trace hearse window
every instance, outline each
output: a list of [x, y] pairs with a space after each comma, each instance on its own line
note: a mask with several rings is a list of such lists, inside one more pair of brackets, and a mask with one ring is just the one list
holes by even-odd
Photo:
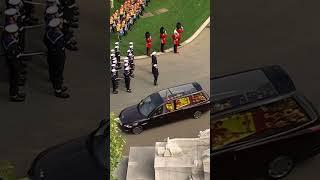
[[139, 112], [145, 116], [149, 116], [151, 112], [153, 112], [155, 108], [159, 107], [163, 102], [163, 100], [159, 94], [157, 93], [153, 93], [140, 102], [139, 107], [138, 105]]
[[216, 101], [213, 102], [213, 106], [211, 110], [211, 113], [215, 113], [220, 112], [233, 108], [237, 107], [243, 104], [247, 103], [247, 101], [244, 95], [236, 95], [231, 97], [230, 97]]
[[207, 100], [206, 96], [201, 92], [193, 95], [191, 95], [191, 98], [192, 104], [196, 104], [200, 102], [203, 102]]
[[173, 101], [170, 101], [165, 104], [165, 108], [166, 112], [173, 112], [175, 108], [174, 109], [174, 105]]
[[309, 121], [308, 117], [303, 110], [293, 98], [289, 98], [249, 110], [233, 114], [217, 119], [213, 120], [211, 124], [212, 142], [213, 146], [212, 147], [213, 150], [221, 149], [221, 148], [241, 141], [245, 141], [257, 138], [265, 137], [289, 130], [295, 127], [300, 126]]
[[268, 98], [270, 98], [278, 95], [277, 91], [276, 91], [271, 83], [265, 83], [267, 84], [263, 84], [257, 88], [253, 89], [247, 90], [244, 92], [240, 92], [236, 95], [231, 96], [227, 94], [225, 95], [226, 97], [221, 96], [217, 95], [216, 100], [214, 96], [213, 99], [213, 106], [211, 110], [211, 113], [216, 113], [224, 111], [230, 109], [238, 107], [238, 106], [254, 102]]
[[188, 96], [186, 97], [182, 97], [175, 100], [176, 108], [176, 110], [178, 110], [191, 104], [190, 99]]
[[161, 106], [154, 112], [153, 116], [161, 115], [163, 112], [163, 106]]

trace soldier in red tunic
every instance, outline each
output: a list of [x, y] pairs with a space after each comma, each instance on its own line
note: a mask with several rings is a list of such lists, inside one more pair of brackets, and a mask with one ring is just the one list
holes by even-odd
[[178, 32], [179, 36], [179, 45], [180, 47], [180, 43], [182, 38], [182, 33], [184, 30], [184, 29], [181, 23], [179, 21], [176, 26], [176, 31]]
[[164, 28], [165, 27], [161, 27], [160, 29], [160, 33], [161, 45], [161, 52], [164, 52], [164, 47], [166, 43], [167, 34]]
[[174, 31], [174, 35], [173, 33], [172, 37], [174, 48], [174, 53], [179, 53], [177, 51], [179, 43], [179, 35], [177, 31], [175, 29]]
[[152, 45], [152, 40], [151, 36], [149, 32], [147, 32], [145, 33], [146, 43], [146, 53], [149, 57], [150, 56], [150, 52]]

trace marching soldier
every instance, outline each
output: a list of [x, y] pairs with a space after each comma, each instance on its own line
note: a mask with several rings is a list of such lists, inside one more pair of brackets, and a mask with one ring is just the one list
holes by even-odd
[[130, 88], [130, 80], [131, 82], [130, 73], [130, 67], [128, 66], [126, 66], [124, 73], [125, 84], [126, 86], [127, 92], [131, 93], [132, 92]]
[[157, 83], [157, 82], [159, 74], [158, 68], [157, 64], [153, 64], [152, 68], [152, 72], [154, 79], [154, 84], [156, 87]]
[[150, 56], [150, 52], [152, 45], [152, 40], [151, 36], [149, 32], [147, 32], [145, 33], [146, 45], [146, 55], [149, 56]]
[[118, 61], [119, 63], [120, 61], [120, 57], [121, 59], [120, 55], [119, 46], [115, 46], [115, 55]]
[[128, 59], [127, 57], [130, 69], [130, 75], [133, 79], [134, 77], [134, 73], [133, 75], [134, 69], [134, 61], [132, 57], [132, 55], [130, 52], [128, 55]]
[[21, 102], [25, 100], [25, 94], [21, 92], [19, 92], [19, 78], [21, 66], [19, 57], [22, 52], [19, 45], [19, 36], [18, 32], [19, 28], [16, 24], [12, 24], [5, 27], [5, 31], [3, 33], [2, 40], [2, 44], [5, 51], [7, 64], [9, 69], [9, 91], [10, 101], [17, 102]]
[[165, 27], [161, 27], [160, 29], [160, 33], [161, 45], [161, 52], [164, 52], [164, 47], [166, 43], [167, 34], [164, 28]]
[[176, 30], [178, 34], [178, 39], [179, 43], [178, 46], [182, 46], [180, 44], [182, 37], [182, 33], [184, 30], [184, 29], [181, 23], [179, 21], [176, 25]]
[[118, 94], [117, 87], [118, 89], [118, 85], [117, 78], [118, 78], [117, 74], [117, 70], [113, 68], [111, 71], [112, 72], [111, 81], [112, 79], [113, 94]]
[[179, 42], [179, 36], [177, 31], [175, 30], [174, 29], [174, 34], [172, 36], [174, 47], [174, 53], [178, 53], [177, 48], [178, 50]]
[[53, 86], [55, 96], [61, 98], [68, 98], [71, 96], [65, 91], [67, 91], [67, 87], [63, 86], [63, 75], [65, 62], [66, 58], [65, 49], [65, 41], [63, 32], [61, 31], [62, 27], [62, 23], [60, 19], [56, 18], [57, 19], [52, 19], [49, 23], [49, 25], [50, 29], [48, 29], [45, 35], [44, 42], [47, 47], [48, 51], [47, 62], [48, 62], [49, 70], [49, 76]]
[[[21, 49], [22, 53], [24, 51], [25, 43], [25, 32], [23, 26], [23, 22], [22, 24], [21, 19], [19, 15], [18, 10], [14, 8], [9, 8], [11, 9], [6, 9], [4, 13], [5, 13], [6, 17], [5, 18], [5, 26], [12, 24], [16, 24], [19, 28], [19, 45]], [[26, 65], [27, 64], [22, 63], [21, 59], [19, 62], [21, 63], [21, 80], [24, 81], [25, 81], [25, 77], [22, 76], [25, 74], [26, 74], [26, 69], [25, 71]]]

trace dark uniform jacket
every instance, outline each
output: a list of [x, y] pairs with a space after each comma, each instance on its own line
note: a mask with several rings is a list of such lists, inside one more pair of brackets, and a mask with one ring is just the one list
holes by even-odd
[[152, 56], [152, 65], [157, 64], [157, 60], [156, 56]]
[[19, 46], [19, 41], [13, 38], [12, 36], [5, 34], [2, 39], [2, 44], [4, 49], [6, 53], [7, 58], [10, 59], [14, 59], [18, 58], [17, 55], [21, 53], [21, 48]]
[[65, 58], [65, 49], [64, 44], [65, 46], [64, 38], [64, 34], [60, 31], [58, 31], [51, 29], [49, 30], [48, 30], [45, 36], [44, 41], [44, 42], [48, 49], [48, 56], [52, 56], [55, 58]]
[[157, 68], [153, 66], [152, 69], [152, 73], [154, 76], [158, 76], [159, 74], [158, 68]]

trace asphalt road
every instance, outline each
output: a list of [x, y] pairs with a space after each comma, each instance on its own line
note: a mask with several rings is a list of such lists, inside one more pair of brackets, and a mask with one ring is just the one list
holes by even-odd
[[[89, 133], [97, 126], [99, 121], [106, 117], [108, 114], [107, 104], [108, 100], [107, 96], [108, 92], [106, 86], [105, 50], [107, 45], [104, 27], [106, 23], [107, 8], [104, 1], [97, 1], [77, 0], [80, 10], [80, 29], [76, 30], [76, 35], [78, 42], [79, 52], [67, 52], [67, 60], [65, 68], [65, 76], [66, 84], [70, 88], [71, 98], [66, 100], [59, 99], [54, 97], [51, 85], [48, 81], [48, 76], [46, 60], [44, 57], [34, 57], [28, 64], [28, 78], [26, 90], [27, 94], [26, 102], [22, 103], [14, 103], [8, 102], [8, 95], [7, 72], [3, 57], [0, 57], [0, 161], [7, 160], [12, 162], [15, 167], [18, 176], [24, 176], [33, 160], [37, 154], [46, 148]], [[39, 29], [27, 31], [27, 50], [41, 50], [45, 49], [42, 43], [43, 31]], [[41, 8], [37, 8], [37, 16], [42, 20], [42, 12]], [[1, 22], [3, 22], [3, 15], [0, 15]], [[0, 4], [5, 2], [1, 0]]]
[[[118, 115], [121, 110], [129, 106], [140, 103], [139, 102], [144, 98], [152, 93], [162, 89], [178, 85], [195, 81], [199, 83], [209, 95], [210, 83], [209, 79], [210, 75], [210, 31], [207, 27], [193, 42], [179, 49], [179, 54], [170, 53], [158, 56], [159, 77], [158, 87], [153, 85], [153, 77], [151, 71], [151, 58], [146, 59], [136, 60], [135, 78], [131, 81], [132, 94], [125, 92], [125, 86], [123, 81], [120, 82], [119, 94], [111, 94], [111, 111]], [[125, 150], [125, 154], [127, 154], [130, 146], [152, 146], [157, 141], [162, 141], [168, 137], [172, 138], [177, 137], [197, 137], [199, 131], [204, 130], [209, 128], [209, 113], [205, 113], [200, 119], [187, 119], [176, 123], [163, 126], [147, 130], [141, 134], [137, 135], [122, 133], [126, 139], [127, 142]]]
[[[290, 74], [296, 85], [297, 89], [309, 98], [320, 111], [320, 77], [319, 73], [320, 59], [320, 25], [319, 21], [320, 13], [318, 9], [320, 2], [315, 0], [304, 1], [300, 0], [265, 0], [261, 1], [247, 0], [238, 1], [236, 0], [216, 0], [214, 6], [215, 26], [216, 30], [213, 34], [214, 40], [213, 42], [214, 52], [212, 75], [218, 75], [235, 72], [261, 66], [275, 64], [281, 65]], [[319, 179], [320, 155], [299, 165], [286, 180], [300, 180], [302, 179], [315, 180]]]

